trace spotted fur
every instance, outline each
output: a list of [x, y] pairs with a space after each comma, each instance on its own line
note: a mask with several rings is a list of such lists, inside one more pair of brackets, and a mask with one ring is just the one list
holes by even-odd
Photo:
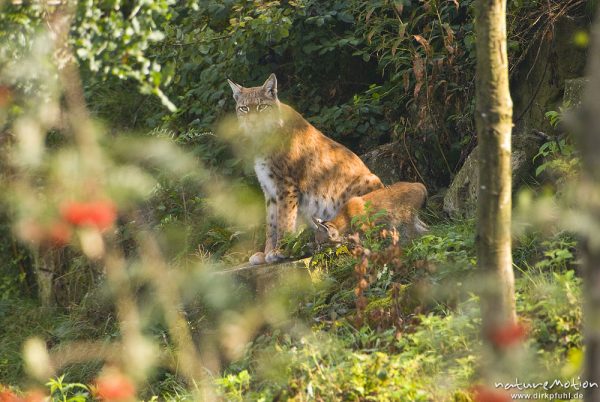
[[382, 210], [386, 212], [382, 219], [386, 224], [399, 230], [404, 240], [408, 240], [427, 231], [427, 225], [419, 219], [418, 212], [423, 206], [427, 197], [427, 191], [424, 185], [420, 183], [398, 182], [388, 187], [376, 190], [365, 195], [351, 198], [333, 219], [321, 221], [315, 218], [316, 229], [315, 238], [317, 243], [340, 242], [345, 234], [351, 230], [352, 219], [357, 216], [364, 215], [367, 211], [367, 204], [369, 204], [371, 213], [375, 213]]
[[383, 187], [380, 179], [369, 170], [359, 157], [342, 145], [325, 136], [291, 107], [280, 102], [277, 96], [277, 81], [275, 75], [271, 75], [261, 87], [246, 88], [229, 81], [236, 104], [236, 114], [245, 135], [252, 138], [257, 145], [254, 169], [265, 196], [267, 213], [266, 243], [264, 252], [255, 253], [250, 259], [252, 264], [270, 263], [284, 258], [281, 248], [281, 241], [286, 233], [296, 230], [297, 216], [301, 215], [311, 222], [311, 218], [327, 220], [336, 216], [341, 208], [350, 198], [362, 195]]

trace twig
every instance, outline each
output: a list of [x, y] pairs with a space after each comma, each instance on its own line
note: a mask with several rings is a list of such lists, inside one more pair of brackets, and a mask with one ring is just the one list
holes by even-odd
[[550, 141], [554, 138], [553, 137], [541, 131], [534, 129], [532, 129], [531, 132], [535, 135], [546, 141]]
[[560, 140], [561, 136], [551, 136], [545, 133], [538, 130], [533, 129], [532, 132], [535, 135], [541, 138], [546, 141], [554, 141], [556, 144], [560, 153], [562, 154], [563, 152], [562, 147], [559, 140]]

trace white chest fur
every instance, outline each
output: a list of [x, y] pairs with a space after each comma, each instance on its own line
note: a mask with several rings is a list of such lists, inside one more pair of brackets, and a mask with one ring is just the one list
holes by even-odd
[[276, 185], [274, 180], [274, 176], [269, 165], [265, 159], [261, 158], [256, 158], [254, 166], [255, 172], [263, 190], [265, 197], [275, 198], [277, 194]]
[[[320, 194], [302, 193], [299, 196], [299, 212], [308, 222], [312, 222], [313, 217], [325, 220], [330, 220], [339, 212], [332, 198]], [[263, 158], [256, 158], [254, 165], [255, 172], [263, 190], [265, 198], [277, 199], [277, 188], [274, 175], [268, 162]]]

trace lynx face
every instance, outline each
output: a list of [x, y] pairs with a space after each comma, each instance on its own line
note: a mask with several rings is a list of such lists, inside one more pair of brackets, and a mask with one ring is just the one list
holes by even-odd
[[314, 224], [316, 225], [315, 235], [315, 239], [316, 243], [320, 244], [331, 243], [342, 243], [342, 237], [337, 229], [333, 223], [329, 222], [324, 222], [323, 220], [313, 217], [312, 219]]
[[227, 80], [233, 92], [233, 96], [236, 102], [236, 113], [242, 129], [247, 136], [258, 136], [275, 130], [283, 124], [280, 117], [279, 102], [277, 95], [277, 82], [275, 74], [271, 74], [262, 86], [246, 88], [229, 80]]

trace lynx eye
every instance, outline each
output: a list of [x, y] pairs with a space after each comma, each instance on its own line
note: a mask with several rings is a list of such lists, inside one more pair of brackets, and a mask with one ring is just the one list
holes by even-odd
[[250, 109], [246, 106], [239, 106], [238, 109], [239, 110], [244, 113], [247, 113], [249, 110]]
[[257, 110], [260, 112], [266, 110], [271, 107], [271, 105], [265, 104], [260, 104], [259, 106], [258, 104]]

